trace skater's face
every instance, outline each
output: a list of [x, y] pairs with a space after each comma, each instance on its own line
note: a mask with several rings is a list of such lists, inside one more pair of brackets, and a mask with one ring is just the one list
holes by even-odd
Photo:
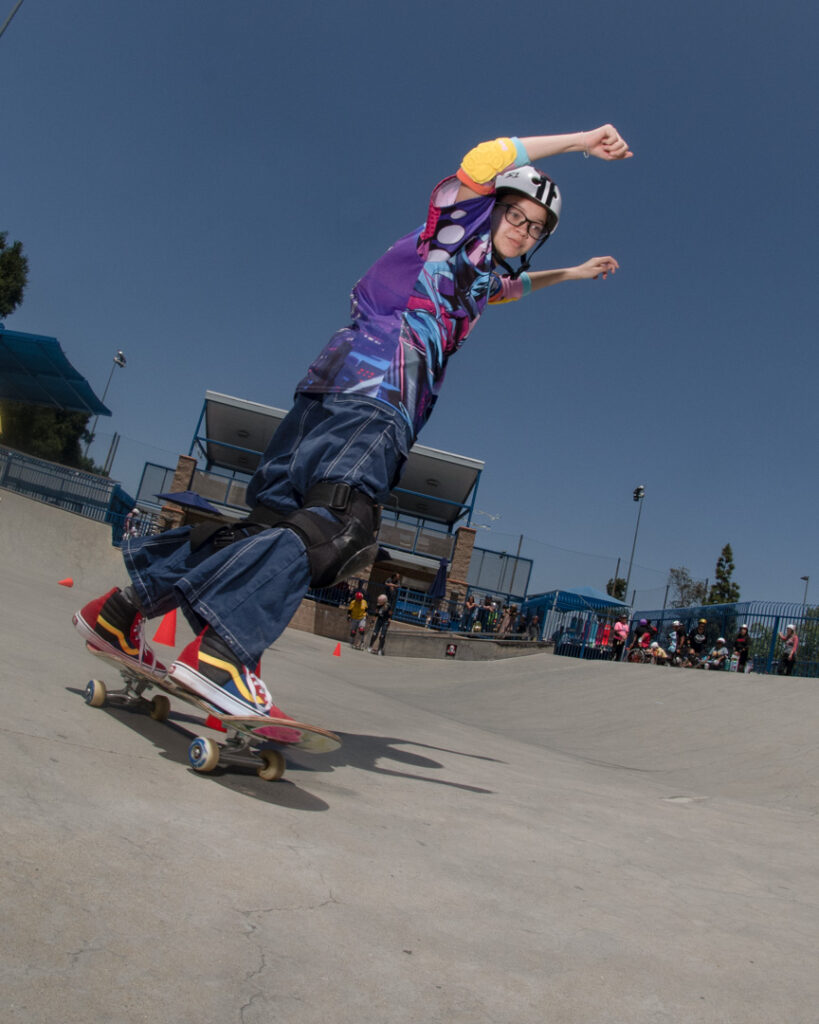
[[502, 196], [495, 206], [492, 217], [492, 242], [495, 252], [506, 260], [524, 255], [536, 244], [545, 229], [547, 218], [547, 211], [541, 205], [524, 196], [511, 194]]

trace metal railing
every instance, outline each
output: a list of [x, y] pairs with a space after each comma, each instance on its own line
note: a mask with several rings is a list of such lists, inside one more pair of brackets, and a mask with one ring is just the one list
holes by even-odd
[[819, 677], [819, 607], [793, 603], [751, 601], [733, 604], [707, 605], [635, 612], [632, 619], [632, 627], [642, 619], [648, 620], [658, 628], [658, 641], [664, 647], [674, 620], [679, 620], [689, 633], [697, 626], [698, 620], [706, 619], [707, 650], [711, 648], [719, 637], [724, 638], [730, 651], [741, 625], [747, 625], [750, 641], [748, 663], [756, 673], [778, 674], [782, 652], [781, 636], [789, 623], [794, 625], [799, 640], [793, 675], [807, 677]]
[[9, 449], [0, 447], [0, 486], [92, 519], [105, 522], [112, 494], [117, 485], [115, 481], [94, 474], [53, 463]]
[[[392, 622], [409, 624], [441, 632], [475, 632], [485, 636], [502, 636], [509, 639], [526, 639], [539, 640], [538, 636], [530, 635], [527, 622], [521, 620], [519, 614], [514, 615], [508, 632], [499, 632], [504, 621], [503, 608], [507, 606], [519, 609], [520, 599], [516, 605], [508, 601], [509, 595], [494, 594], [490, 592], [469, 590], [464, 599], [434, 598], [423, 592], [402, 586], [390, 597], [393, 604]], [[387, 591], [385, 584], [359, 578], [347, 580], [332, 587], [309, 590], [306, 596], [310, 600], [345, 608], [359, 590], [364, 596], [370, 610], [375, 610], [378, 595]], [[468, 611], [465, 601], [471, 595], [476, 599], [475, 613]], [[490, 604], [483, 603], [488, 596]]]
[[[0, 447], [0, 486], [28, 497], [95, 521], [111, 524], [113, 544], [118, 545], [121, 541], [126, 516], [134, 506], [134, 501], [115, 480], [44, 460], [8, 448]], [[141, 516], [139, 533], [153, 532], [153, 522], [151, 516]]]

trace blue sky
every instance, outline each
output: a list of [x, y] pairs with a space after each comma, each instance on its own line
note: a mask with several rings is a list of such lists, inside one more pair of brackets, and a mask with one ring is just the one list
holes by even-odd
[[268, 0], [141, 2], [26, 0], [0, 42], [0, 92], [3, 108], [0, 166], [0, 229], [23, 241], [31, 266], [25, 302], [5, 326], [54, 336], [100, 394], [118, 348], [129, 363], [114, 375], [93, 455], [102, 463], [114, 430], [123, 435], [113, 473], [133, 492], [145, 460], [171, 464], [190, 442], [206, 388], [288, 408], [294, 385], [333, 331], [347, 322], [349, 287], [393, 240], [423, 220], [430, 190], [475, 142], [500, 135], [566, 132], [613, 122], [632, 145], [634, 159], [613, 165], [568, 154], [544, 164], [562, 188], [565, 209], [558, 231], [536, 258], [535, 267], [574, 265], [593, 255], [615, 255], [622, 269], [612, 280], [565, 284], [488, 313], [449, 368], [446, 386], [422, 443], [486, 460], [478, 507], [482, 543], [535, 557], [534, 587], [606, 584], [619, 557], [627, 565], [636, 522], [635, 485], [647, 487], [632, 578], [639, 607], [661, 606], [669, 567], [686, 565], [696, 578], [711, 577], [722, 546], [731, 542], [743, 599], [801, 601], [807, 573], [819, 601], [819, 547], [815, 522], [819, 485], [814, 467], [817, 295], [817, 8], [806, 2], [631, 2], [511, 7], [475, 2], [391, 4], [356, 0], [340, 5], [285, 5]]

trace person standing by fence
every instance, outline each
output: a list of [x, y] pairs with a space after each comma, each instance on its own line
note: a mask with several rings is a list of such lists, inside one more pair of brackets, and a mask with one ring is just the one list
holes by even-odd
[[621, 661], [624, 647], [629, 634], [628, 616], [623, 613], [613, 627], [613, 635], [611, 660]]
[[733, 644], [734, 653], [738, 656], [737, 667], [737, 672], [743, 673], [746, 671], [746, 667], [750, 646], [750, 638], [747, 624], [742, 624]]
[[782, 649], [780, 659], [778, 674], [783, 675], [792, 675], [796, 659], [796, 655], [799, 641], [793, 624], [787, 624], [785, 633], [779, 634], [779, 638], [782, 643]]

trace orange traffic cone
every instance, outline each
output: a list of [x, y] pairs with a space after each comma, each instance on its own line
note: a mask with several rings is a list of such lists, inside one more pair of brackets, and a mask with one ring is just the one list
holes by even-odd
[[176, 609], [173, 609], [163, 617], [154, 636], [154, 642], [173, 647], [176, 643], [175, 635], [176, 631]]
[[341, 642], [337, 643], [337, 644], [333, 654], [334, 657], [341, 657]]
[[74, 582], [72, 578], [65, 578], [65, 579], [58, 581], [58, 585], [70, 588], [74, 586]]

